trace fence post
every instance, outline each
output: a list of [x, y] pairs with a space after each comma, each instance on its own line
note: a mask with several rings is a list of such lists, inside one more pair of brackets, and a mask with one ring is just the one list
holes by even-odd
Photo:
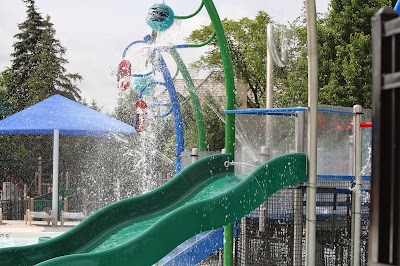
[[[303, 189], [300, 187], [294, 189], [293, 200], [294, 225], [293, 248], [293, 266], [302, 266], [302, 249], [303, 227]], [[296, 152], [304, 152], [304, 142], [305, 120], [305, 111], [296, 112], [295, 129], [295, 140]]]
[[115, 189], [116, 199], [117, 201], [121, 200], [121, 185], [120, 178], [117, 178], [116, 180], [116, 184]]
[[34, 198], [30, 198], [29, 208], [31, 211], [35, 211], [34, 206]]
[[83, 201], [83, 210], [86, 217], [88, 214], [88, 195], [85, 188], [84, 187], [82, 195]]
[[[265, 232], [266, 227], [265, 220], [266, 222], [267, 213], [268, 199], [262, 203], [259, 208], [259, 231], [261, 232]], [[267, 161], [268, 159], [269, 154], [269, 150], [267, 146], [261, 146], [260, 153], [260, 162], [263, 163]]]
[[353, 172], [355, 177], [354, 181], [354, 185], [352, 193], [352, 197], [351, 234], [351, 258], [352, 266], [360, 266], [360, 255], [361, 249], [360, 245], [361, 237], [361, 183], [362, 185], [361, 168], [362, 161], [361, 154], [361, 127], [360, 129], [361, 116], [363, 113], [363, 108], [359, 105], [355, 105], [353, 108], [353, 142], [354, 164]]
[[64, 200], [64, 204], [63, 208], [64, 212], [68, 212], [69, 211], [68, 204], [69, 206], [68, 198], [65, 197]]
[[37, 182], [38, 195], [41, 196], [42, 194], [42, 158], [40, 155], [38, 158], [38, 184]]
[[27, 184], [24, 184], [24, 188], [23, 192], [24, 190], [23, 194], [24, 192], [23, 196], [24, 200], [26, 200], [27, 194], [27, 189], [28, 191]]
[[69, 172], [66, 172], [65, 175], [66, 180], [65, 183], [66, 181], [65, 185], [65, 189], [68, 190], [70, 187], [70, 179]]
[[199, 158], [199, 149], [197, 148], [192, 148], [191, 161], [192, 163], [196, 162]]

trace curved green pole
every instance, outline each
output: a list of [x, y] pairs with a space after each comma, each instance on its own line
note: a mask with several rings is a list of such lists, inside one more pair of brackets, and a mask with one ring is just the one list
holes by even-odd
[[[219, 44], [225, 78], [226, 94], [226, 110], [231, 110], [235, 109], [236, 101], [234, 87], [234, 75], [231, 57], [227, 41], [221, 21], [212, 0], [202, 0], [206, 8], [209, 15], [215, 31], [217, 40]], [[235, 131], [235, 114], [226, 114], [225, 141], [225, 153], [234, 155]], [[224, 266], [233, 266], [233, 225], [224, 226]]]
[[197, 48], [202, 47], [209, 44], [214, 38], [215, 38], [216, 34], [214, 31], [213, 33], [208, 40], [202, 43], [198, 44], [187, 44], [186, 46], [189, 48]]
[[189, 72], [182, 59], [178, 52], [174, 49], [170, 49], [170, 53], [177, 65], [179, 71], [182, 75], [184, 79], [190, 95], [192, 102], [195, 114], [196, 124], [197, 127], [199, 151], [206, 151], [207, 148], [206, 143], [206, 138], [204, 122], [203, 116], [199, 99], [195, 91], [195, 87], [191, 78]]
[[202, 9], [204, 5], [205, 4], [201, 3], [200, 7], [193, 13], [189, 15], [185, 16], [175, 16], [176, 19], [188, 19], [193, 17], [199, 13]]

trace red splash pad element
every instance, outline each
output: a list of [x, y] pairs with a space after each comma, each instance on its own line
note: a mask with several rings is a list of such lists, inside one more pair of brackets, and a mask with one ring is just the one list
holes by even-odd
[[120, 83], [119, 88], [120, 88], [124, 91], [128, 89], [130, 85], [130, 82], [126, 82], [124, 81]]
[[145, 101], [141, 100], [137, 102], [136, 103], [136, 108], [146, 109], [148, 107]]
[[142, 100], [139, 101], [135, 103], [136, 107], [135, 122], [135, 128], [138, 133], [141, 132], [145, 131], [146, 128], [147, 112], [146, 110], [147, 106], [146, 102]]
[[127, 60], [123, 59], [125, 60], [122, 60], [118, 67], [117, 80], [119, 83], [118, 87], [122, 89], [124, 91], [130, 86], [130, 82], [126, 80], [131, 76], [131, 63]]
[[372, 122], [361, 122], [360, 125], [361, 128], [371, 128], [372, 126]]

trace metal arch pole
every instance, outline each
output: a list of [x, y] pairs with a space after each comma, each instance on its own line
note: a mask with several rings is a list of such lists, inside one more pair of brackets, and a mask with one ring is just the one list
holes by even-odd
[[53, 142], [53, 167], [52, 194], [52, 208], [51, 212], [52, 220], [52, 224], [53, 226], [57, 226], [58, 214], [58, 185], [59, 163], [59, 131], [57, 128], [55, 131], [54, 129]]
[[273, 108], [273, 92], [274, 74], [273, 76], [274, 62], [272, 56], [272, 52], [270, 51], [268, 41], [267, 44], [267, 49], [266, 68], [266, 108]]
[[287, 65], [288, 61], [288, 52], [286, 49], [282, 49], [281, 53], [281, 57], [279, 57], [276, 47], [274, 37], [274, 26], [270, 23], [267, 27], [267, 43], [266, 74], [266, 108], [273, 108], [273, 100], [274, 78], [273, 72], [274, 68], [274, 63], [278, 65], [279, 67], [283, 67]]
[[[280, 67], [286, 66], [288, 62], [288, 51], [282, 48], [281, 57], [278, 54], [275, 43], [274, 34], [274, 26], [270, 22], [267, 26], [267, 36], [266, 51], [267, 55], [266, 62], [266, 108], [273, 108], [274, 79], [274, 63]], [[273, 146], [273, 133], [274, 131], [271, 117], [267, 115], [266, 120], [266, 143], [265, 150], [261, 153], [266, 156], [265, 160], [261, 162], [266, 162], [268, 158], [271, 159], [274, 147]], [[260, 207], [259, 231], [264, 233], [265, 229], [265, 214], [268, 212], [267, 207], [267, 200]]]
[[[267, 40], [266, 59], [266, 108], [273, 108], [273, 101], [274, 79], [274, 61], [272, 57], [272, 52], [269, 45], [269, 43]], [[272, 116], [266, 116], [266, 120], [265, 135], [266, 146], [264, 146], [263, 157], [266, 157], [261, 162], [263, 163], [272, 158], [273, 148], [273, 142], [272, 144], [273, 137], [273, 133]], [[259, 210], [259, 232], [265, 232], [267, 212], [268, 212], [268, 200], [267, 200], [261, 204]], [[267, 36], [270, 29], [268, 27], [267, 32]], [[273, 35], [273, 26], [271, 24], [272, 31]]]
[[306, 0], [307, 39], [308, 55], [308, 149], [307, 147], [308, 163], [307, 208], [306, 221], [306, 266], [315, 266], [316, 250], [316, 202], [317, 168], [317, 120], [318, 98], [318, 47], [317, 34], [316, 11], [316, 7], [315, 0]]

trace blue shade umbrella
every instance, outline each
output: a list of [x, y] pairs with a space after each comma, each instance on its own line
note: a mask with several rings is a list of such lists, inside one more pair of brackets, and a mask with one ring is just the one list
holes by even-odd
[[114, 133], [119, 133], [136, 134], [135, 128], [131, 126], [107, 115], [101, 113], [79, 103], [71, 100], [60, 95], [54, 95], [38, 103], [31, 106], [0, 121], [0, 134], [53, 134], [56, 129], [62, 135], [87, 136], [112, 137]]
[[135, 128], [114, 118], [94, 110], [81, 104], [59, 95], [54, 95], [38, 103], [31, 106], [0, 121], [0, 134], [4, 135], [19, 134], [50, 134], [54, 136], [53, 153], [53, 183], [52, 206], [52, 215], [53, 225], [56, 225], [58, 209], [58, 180], [59, 158], [59, 135], [113, 137], [116, 133], [127, 134], [137, 134]]

